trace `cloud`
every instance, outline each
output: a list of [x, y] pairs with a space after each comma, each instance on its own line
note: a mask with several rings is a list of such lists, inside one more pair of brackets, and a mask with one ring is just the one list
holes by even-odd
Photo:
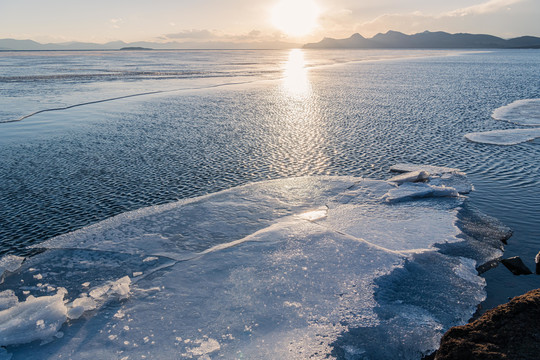
[[121, 18], [112, 18], [114, 19], [110, 19], [109, 21], [112, 25], [113, 28], [118, 29], [120, 28], [120, 24], [124, 22], [125, 21]]
[[[389, 30], [396, 30], [411, 33], [420, 32], [426, 30], [437, 30], [461, 32], [466, 31], [475, 31], [474, 29], [478, 28], [478, 16], [496, 15], [508, 10], [508, 6], [526, 1], [527, 0], [490, 0], [483, 3], [438, 14], [427, 14], [419, 11], [399, 14], [398, 13], [381, 15], [372, 20], [357, 25], [355, 31], [359, 32], [365, 36], [372, 36], [379, 32], [383, 32]], [[491, 26], [490, 22], [486, 22], [486, 26]]]
[[168, 34], [164, 35], [170, 39], [195, 40], [211, 40], [219, 37], [218, 33], [208, 30], [197, 30], [194, 29], [190, 30], [184, 30], [176, 33]]
[[365, 22], [356, 26], [355, 30], [365, 36], [372, 36], [379, 32], [383, 32], [387, 30], [397, 30], [407, 32], [419, 32], [430, 28], [436, 20], [434, 16], [425, 15], [419, 12], [413, 12], [415, 13], [399, 14], [384, 14], [370, 21]]
[[524, 1], [522, 0], [491, 0], [484, 3], [463, 8], [448, 12], [443, 16], [463, 16], [479, 14], [484, 14], [496, 12], [500, 10], [505, 9], [509, 6]]
[[193, 41], [197, 42], [218, 41], [230, 41], [234, 42], [241, 41], [262, 41], [275, 40], [276, 36], [274, 35], [266, 36], [259, 30], [255, 29], [243, 34], [229, 34], [220, 32], [215, 30], [201, 29], [197, 30], [193, 29], [191, 30], [185, 30], [175, 33], [163, 35], [163, 38], [170, 40]]
[[345, 8], [334, 7], [325, 10], [320, 16], [318, 20], [319, 27], [318, 28], [318, 34], [325, 36], [330, 36], [330, 37], [345, 33], [349, 33], [354, 30], [352, 25], [355, 21], [354, 17], [354, 13], [352, 10]]

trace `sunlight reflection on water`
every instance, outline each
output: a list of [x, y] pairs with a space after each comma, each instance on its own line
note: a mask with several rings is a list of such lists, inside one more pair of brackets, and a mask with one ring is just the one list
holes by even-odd
[[294, 176], [296, 168], [303, 171], [315, 171], [320, 174], [326, 174], [330, 165], [330, 155], [327, 148], [321, 145], [328, 141], [326, 123], [321, 117], [321, 110], [316, 94], [313, 90], [309, 76], [304, 51], [300, 49], [294, 49], [289, 52], [287, 60], [284, 64], [282, 81], [277, 92], [278, 114], [271, 123], [271, 127], [276, 136], [270, 137], [271, 141], [264, 141], [268, 148], [268, 153], [272, 160], [268, 168], [282, 177]]
[[304, 53], [301, 49], [292, 49], [289, 54], [288, 60], [285, 64], [283, 75], [284, 75], [282, 86], [282, 89], [285, 94], [293, 98], [298, 99], [307, 98], [311, 93], [311, 84], [309, 80]]

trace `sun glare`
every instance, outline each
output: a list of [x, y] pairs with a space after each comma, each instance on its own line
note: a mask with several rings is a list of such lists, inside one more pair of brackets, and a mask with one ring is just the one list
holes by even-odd
[[317, 20], [320, 14], [320, 9], [314, 1], [310, 0], [283, 0], [274, 6], [271, 16], [271, 20], [273, 25], [287, 35], [292, 36], [301, 36], [306, 35], [313, 31], [317, 25]]
[[303, 99], [309, 96], [311, 92], [311, 85], [309, 80], [303, 51], [299, 49], [291, 49], [287, 62], [285, 63], [283, 83], [282, 84], [284, 93], [293, 98], [298, 99]]

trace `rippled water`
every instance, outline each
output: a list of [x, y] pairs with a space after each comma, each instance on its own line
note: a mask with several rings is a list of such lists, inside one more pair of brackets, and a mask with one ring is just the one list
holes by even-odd
[[[473, 203], [489, 214], [496, 216], [516, 231], [506, 253], [521, 255], [532, 268], [532, 257], [540, 248], [539, 174], [540, 141], [506, 147], [469, 143], [463, 137], [464, 133], [516, 127], [490, 118], [493, 110], [516, 100], [540, 98], [540, 52], [535, 50], [452, 53], [448, 52], [366, 51], [297, 51], [255, 51], [23, 53], [0, 52], [0, 121], [10, 121], [38, 111], [152, 92], [156, 93], [38, 114], [19, 122], [0, 124], [0, 253], [29, 254], [25, 247], [129, 210], [213, 192], [262, 179], [321, 174], [389, 178], [388, 167], [397, 162], [426, 163], [460, 168], [468, 173], [478, 189], [471, 196]], [[538, 281], [530, 277], [516, 280], [499, 268], [488, 273], [488, 291], [495, 302]]]

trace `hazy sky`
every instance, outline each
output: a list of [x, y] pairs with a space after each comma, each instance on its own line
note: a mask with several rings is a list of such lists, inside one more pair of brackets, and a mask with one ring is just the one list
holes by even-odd
[[[524, 35], [540, 36], [540, 0], [314, 0], [288, 0], [288, 3], [299, 3], [301, 8], [316, 4], [318, 9], [315, 28], [306, 25], [307, 35], [298, 36], [279, 30], [272, 20], [272, 12], [279, 0], [52, 0], [0, 0], [0, 38], [31, 39], [42, 42], [85, 41], [102, 43], [113, 40], [134, 41], [142, 40], [155, 41], [264, 41], [277, 40], [293, 42], [319, 41], [323, 36], [343, 38], [357, 32], [367, 37], [390, 30], [414, 33], [426, 30], [456, 32], [487, 33], [507, 38]], [[305, 11], [295, 14], [302, 24]]]

